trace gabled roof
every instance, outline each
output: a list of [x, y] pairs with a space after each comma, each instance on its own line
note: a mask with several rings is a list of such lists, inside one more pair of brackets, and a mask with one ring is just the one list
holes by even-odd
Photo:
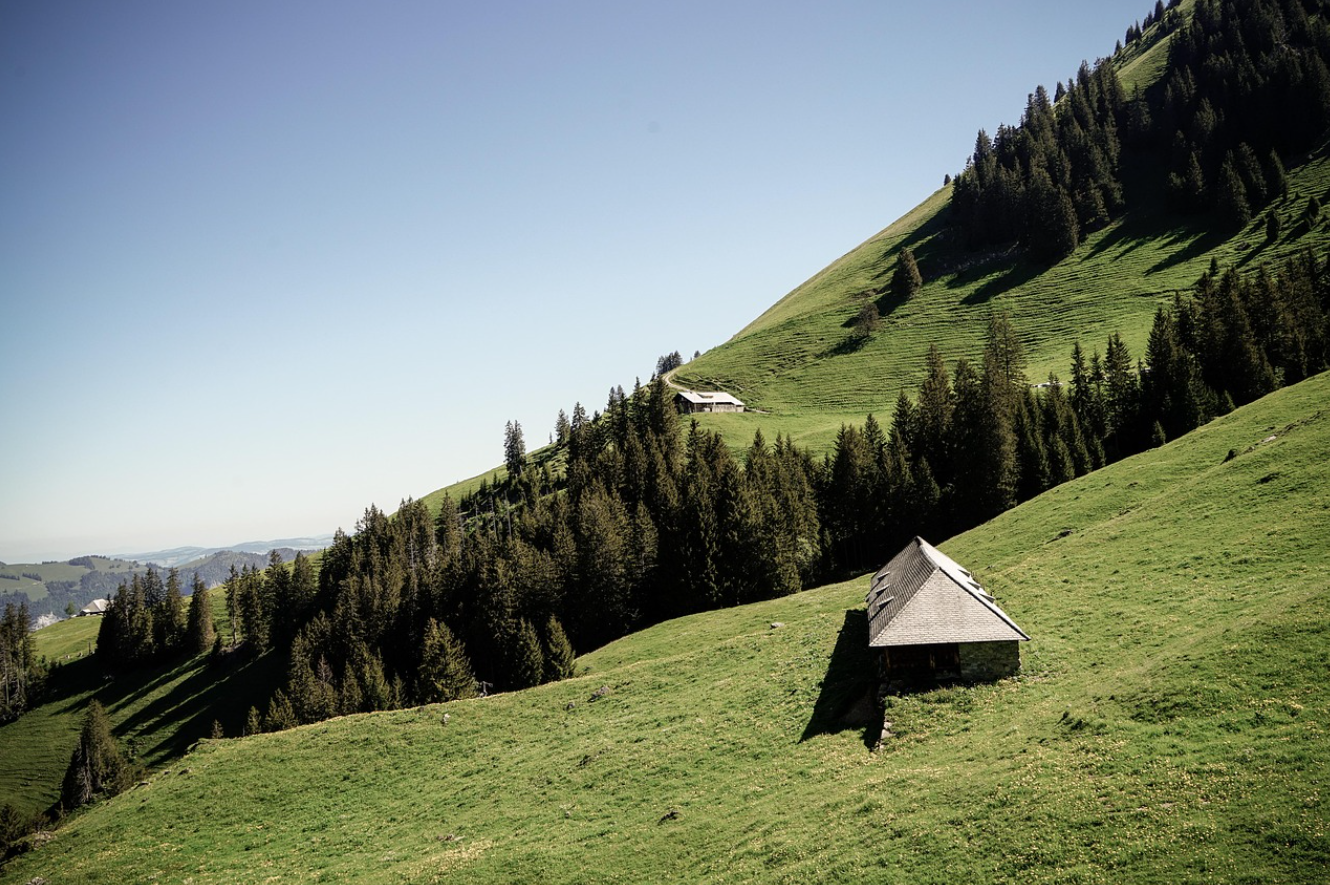
[[728, 404], [743, 406], [742, 402], [730, 394], [722, 391], [688, 391], [678, 391], [678, 396], [693, 404], [702, 404], [711, 403]]
[[866, 601], [868, 610], [870, 647], [996, 641], [1024, 641], [1030, 639], [996, 604], [991, 594], [984, 590], [969, 572], [921, 538], [916, 537], [872, 578]]
[[103, 614], [108, 610], [110, 603], [110, 599], [94, 599], [87, 605], [80, 610], [80, 614]]

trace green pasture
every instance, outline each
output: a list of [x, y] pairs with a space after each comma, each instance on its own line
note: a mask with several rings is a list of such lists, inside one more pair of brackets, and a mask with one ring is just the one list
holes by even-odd
[[577, 677], [528, 691], [383, 714], [347, 717], [272, 735], [203, 743], [137, 788], [72, 819], [47, 845], [12, 862], [0, 879], [63, 881], [645, 882], [1307, 882], [1330, 864], [1324, 785], [1330, 772], [1330, 577], [1330, 379], [1322, 377], [1274, 394], [1169, 444], [1069, 483], [945, 544], [945, 551], [973, 570], [1029, 635], [1022, 676], [987, 685], [949, 687], [886, 699], [893, 735], [872, 751], [880, 723], [855, 712], [871, 683], [860, 579], [754, 605], [666, 622], [579, 659]]
[[[209, 735], [214, 719], [220, 720], [227, 735], [241, 735], [249, 705], [263, 706], [285, 667], [273, 654], [252, 662], [211, 665], [206, 655], [111, 678], [93, 655], [102, 618], [95, 616], [64, 620], [34, 633], [37, 655], [52, 664], [47, 691], [40, 704], [14, 722], [0, 726], [0, 804], [8, 803], [29, 814], [47, 810], [58, 800], [62, 778], [78, 738], [88, 701], [98, 699], [108, 711], [116, 736], [134, 760], [155, 768], [183, 754], [192, 743]], [[218, 629], [229, 639], [223, 590], [211, 590], [209, 600]]]

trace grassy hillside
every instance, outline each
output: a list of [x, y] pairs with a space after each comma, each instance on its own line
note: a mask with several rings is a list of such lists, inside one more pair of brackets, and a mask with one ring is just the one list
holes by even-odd
[[106, 576], [103, 584], [126, 580], [135, 571], [144, 568], [137, 563], [99, 556], [79, 557], [80, 565], [69, 562], [54, 562], [0, 565], [0, 597], [10, 593], [24, 593], [33, 606], [35, 615], [49, 595], [47, 583], [71, 585], [62, 595], [61, 606], [70, 598], [81, 600], [79, 608], [90, 594], [80, 592], [79, 586], [83, 578], [90, 573], [99, 572]]
[[385, 714], [342, 718], [278, 734], [206, 743], [150, 782], [71, 821], [49, 844], [5, 868], [1, 880], [254, 882], [283, 880], [384, 882], [487, 881], [1064, 882], [1306, 882], [1330, 865], [1324, 785], [1330, 772], [1330, 577], [1330, 377], [1278, 392], [1170, 444], [1058, 488], [945, 545], [946, 552], [972, 568], [1034, 640], [1025, 646], [1025, 675], [992, 685], [948, 688], [889, 700], [894, 736], [875, 754], [868, 749], [876, 728], [844, 717], [868, 685], [861, 579], [764, 603], [664, 623], [579, 659], [577, 678], [525, 692]]
[[[1050, 371], [1066, 378], [1073, 341], [1101, 351], [1109, 334], [1120, 331], [1135, 357], [1142, 357], [1155, 308], [1189, 289], [1214, 258], [1223, 266], [1253, 267], [1310, 247], [1322, 255], [1330, 237], [1324, 227], [1308, 231], [1296, 223], [1310, 196], [1322, 199], [1330, 187], [1330, 157], [1322, 151], [1290, 172], [1290, 196], [1270, 209], [1281, 216], [1286, 235], [1272, 244], [1264, 238], [1265, 212], [1234, 237], [1219, 236], [1163, 212], [1160, 172], [1153, 168], [1126, 169], [1126, 185], [1135, 209], [1121, 220], [1093, 234], [1068, 258], [1048, 268], [1007, 253], [970, 253], [957, 249], [948, 223], [949, 187], [938, 191], [916, 209], [792, 291], [727, 342], [685, 365], [676, 376], [679, 383], [700, 389], [725, 388], [767, 414], [701, 417], [705, 425], [723, 432], [733, 445], [746, 446], [757, 427], [771, 440], [778, 430], [819, 451], [829, 446], [841, 422], [861, 422], [869, 411], [888, 418], [901, 389], [913, 394], [923, 374], [923, 355], [936, 342], [947, 361], [981, 356], [984, 331], [993, 313], [1007, 313], [1026, 347], [1031, 380], [1045, 379]], [[889, 282], [901, 246], [914, 250], [926, 282], [921, 293], [903, 304], [877, 293]], [[878, 301], [883, 315], [882, 329], [861, 344], [854, 339], [849, 323], [867, 299]]]
[[[94, 697], [106, 708], [122, 745], [142, 764], [155, 767], [182, 754], [194, 742], [210, 734], [213, 719], [220, 720], [228, 734], [240, 734], [249, 705], [265, 702], [284, 666], [271, 655], [254, 662], [229, 666], [209, 666], [206, 656], [109, 679], [93, 655], [102, 618], [88, 617], [64, 620], [34, 633], [38, 655], [55, 664], [44, 702], [14, 722], [0, 726], [0, 804], [9, 803], [29, 814], [44, 811], [59, 799], [61, 782], [77, 739], [87, 705]], [[226, 623], [224, 594], [218, 590], [209, 597], [219, 629]]]

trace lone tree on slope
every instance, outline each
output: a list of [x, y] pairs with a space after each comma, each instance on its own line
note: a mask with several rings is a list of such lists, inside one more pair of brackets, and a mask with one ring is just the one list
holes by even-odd
[[894, 295], [902, 300], [906, 300], [912, 297], [921, 289], [923, 282], [922, 277], [913, 254], [909, 248], [903, 248], [899, 254], [897, 264], [891, 280], [891, 289]]

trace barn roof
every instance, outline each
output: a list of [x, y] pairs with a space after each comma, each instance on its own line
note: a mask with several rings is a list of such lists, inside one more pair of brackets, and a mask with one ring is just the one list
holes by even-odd
[[996, 604], [992, 596], [976, 581], [971, 573], [917, 536], [872, 578], [866, 601], [868, 610], [870, 647], [968, 642], [1024, 641], [1030, 639]]
[[722, 391], [687, 391], [678, 391], [678, 396], [693, 404], [717, 403], [722, 404], [730, 404], [743, 407], [744, 403], [730, 394]]
[[87, 615], [98, 614], [103, 614], [109, 609], [110, 603], [109, 599], [104, 598], [93, 600], [87, 605], [81, 609], [79, 613]]

